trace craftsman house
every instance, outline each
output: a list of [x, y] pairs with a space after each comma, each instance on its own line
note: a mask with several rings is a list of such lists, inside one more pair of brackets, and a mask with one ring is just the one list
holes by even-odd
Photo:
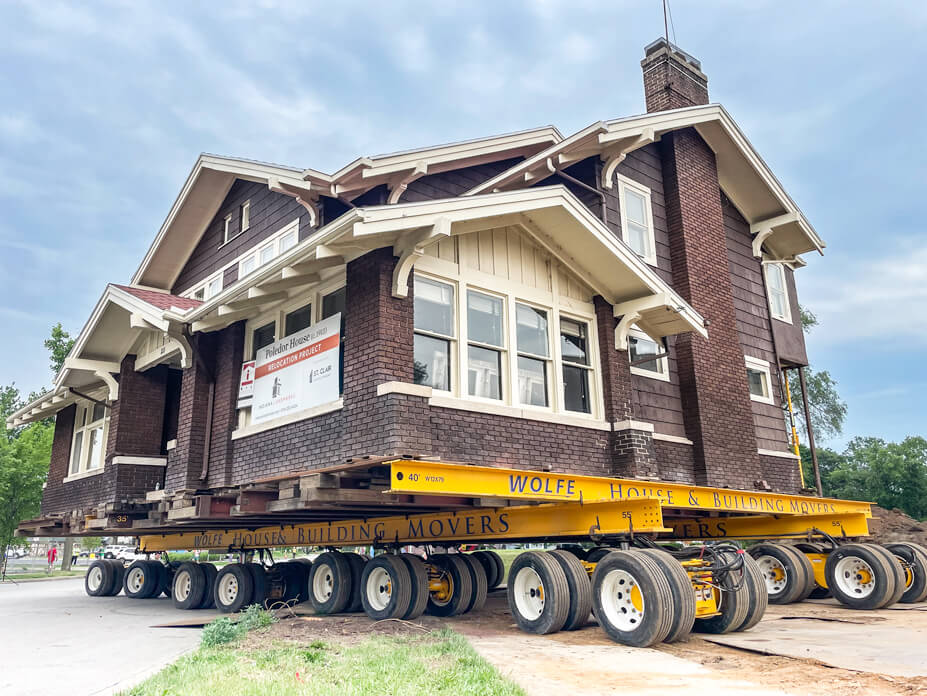
[[375, 474], [299, 491], [300, 478], [351, 459], [375, 463], [397, 456], [796, 493], [800, 484], [782, 413], [781, 370], [807, 364], [793, 275], [805, 253], [822, 251], [824, 244], [725, 109], [709, 102], [706, 78], [698, 61], [662, 40], [648, 46], [642, 63], [647, 113], [593, 124], [567, 137], [551, 127], [354, 160], [335, 174], [205, 154], [199, 158], [130, 283], [107, 285], [50, 391], [9, 418], [10, 427], [55, 415], [55, 438], [39, 527], [74, 533], [94, 529], [163, 527], [191, 519], [268, 518], [279, 512], [332, 515], [329, 504], [363, 505], [387, 500], [399, 508], [434, 505], [436, 501], [384, 494]]

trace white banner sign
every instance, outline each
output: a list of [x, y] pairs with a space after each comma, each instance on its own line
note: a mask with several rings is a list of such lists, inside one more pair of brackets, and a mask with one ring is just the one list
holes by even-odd
[[255, 365], [251, 420], [252, 424], [257, 424], [337, 400], [339, 396], [339, 358], [341, 317], [339, 313], [308, 328], [263, 348], [258, 351]]

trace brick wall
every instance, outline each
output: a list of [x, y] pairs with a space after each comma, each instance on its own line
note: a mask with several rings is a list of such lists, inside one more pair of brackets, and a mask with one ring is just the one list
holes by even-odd
[[721, 205], [721, 197], [714, 154], [692, 128], [667, 134], [661, 142], [674, 287], [709, 323], [710, 341], [694, 334], [685, 334], [677, 338], [676, 352], [686, 431], [693, 443], [696, 481], [706, 485], [752, 488], [763, 477], [757, 453], [754, 427], [742, 353], [736, 322]]
[[217, 338], [216, 334], [198, 334], [195, 338], [195, 350], [199, 352], [206, 369], [195, 360], [193, 366], [183, 371], [177, 434], [177, 447], [169, 453], [164, 488], [168, 490], [200, 488], [203, 484], [200, 479], [206, 441], [206, 428], [211, 378], [209, 371], [214, 370]]
[[656, 458], [659, 465], [659, 475], [661, 480], [692, 484], [696, 483], [694, 472], [693, 446], [687, 444], [664, 441], [654, 439], [653, 444]]
[[165, 364], [140, 373], [135, 371], [135, 355], [128, 355], [121, 361], [119, 381], [119, 399], [111, 406], [106, 455], [107, 464], [116, 455], [146, 456], [159, 456], [162, 452], [168, 368]]
[[677, 52], [667, 47], [665, 42], [661, 41], [659, 46], [649, 47], [648, 54], [641, 62], [643, 74], [647, 113], [709, 103], [708, 94], [708, 80], [698, 67], [691, 63]]

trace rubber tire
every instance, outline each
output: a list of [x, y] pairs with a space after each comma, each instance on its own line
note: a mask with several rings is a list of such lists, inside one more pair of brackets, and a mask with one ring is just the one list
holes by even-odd
[[[160, 570], [156, 567], [152, 566], [153, 562], [145, 560], [136, 560], [127, 567], [124, 578], [123, 589], [127, 597], [134, 599], [143, 599], [152, 597], [156, 592], [160, 592], [161, 574]], [[130, 590], [129, 582], [132, 574], [137, 571], [142, 571], [142, 582], [137, 592]]]
[[206, 562], [197, 564], [203, 569], [206, 584], [205, 589], [203, 594], [203, 598], [198, 609], [211, 609], [215, 607], [214, 590], [215, 583], [218, 573], [218, 569], [211, 563]]
[[468, 604], [462, 613], [468, 613], [472, 611], [477, 611], [483, 608], [487, 597], [488, 585], [485, 569], [479, 560], [475, 559], [469, 554], [457, 554], [464, 560], [470, 571], [470, 576], [472, 589], [471, 598]]
[[746, 570], [748, 574], [748, 593], [749, 603], [746, 618], [741, 625], [733, 629], [734, 632], [746, 631], [754, 627], [763, 617], [768, 607], [768, 596], [762, 571], [754, 559], [748, 554], [743, 554]]
[[364, 606], [362, 601], [363, 585], [361, 581], [365, 567], [369, 561], [359, 554], [347, 551], [344, 555], [348, 561], [350, 567], [352, 579], [352, 590], [351, 597], [344, 611], [351, 613], [364, 611]]
[[492, 589], [496, 587], [501, 580], [500, 573], [496, 561], [490, 553], [483, 550], [479, 550], [468, 555], [475, 559], [483, 566], [487, 579], [487, 585], [488, 589]]
[[639, 549], [639, 552], [646, 554], [657, 564], [668, 580], [673, 601], [671, 629], [662, 642], [671, 643], [686, 639], [693, 630], [696, 613], [696, 605], [695, 592], [688, 574], [678, 560], [668, 553], [657, 549]]
[[[651, 557], [636, 550], [632, 551], [613, 551], [597, 562], [592, 582], [594, 612], [598, 622], [610, 639], [618, 643], [635, 647], [648, 647], [665, 640], [672, 626], [673, 612], [673, 603], [670, 585], [667, 577]], [[623, 570], [636, 579], [644, 604], [645, 609], [641, 622], [631, 631], [623, 630], [608, 620], [608, 613], [602, 605], [603, 585], [610, 573], [616, 570]]]
[[[768, 600], [770, 604], [784, 605], [793, 603], [806, 589], [807, 579], [805, 573], [805, 567], [796, 554], [783, 545], [777, 544], [759, 544], [749, 549], [749, 553], [755, 560], [759, 561], [760, 557], [767, 555], [775, 559], [784, 567], [787, 581], [786, 586], [777, 594], [768, 593]], [[766, 586], [764, 575], [764, 587]]]
[[113, 584], [106, 596], [118, 596], [122, 591], [125, 572], [125, 566], [122, 561], [112, 559], [106, 562], [111, 564], [113, 568], [114, 574]]
[[573, 543], [575, 544], [561, 544], [554, 550], [563, 550], [568, 552], [575, 556], [579, 560], [586, 560], [586, 550], [581, 547], [583, 546]]
[[[335, 614], [344, 611], [351, 597], [352, 589], [352, 579], [349, 561], [340, 552], [324, 552], [313, 563], [308, 584], [310, 603], [317, 614]], [[313, 588], [317, 574], [331, 572], [332, 590], [329, 596], [325, 599], [317, 598]]]
[[906, 604], [923, 602], [927, 597], [927, 550], [917, 544], [909, 543], [893, 543], [884, 545], [888, 550], [904, 559], [909, 565], [913, 576], [912, 583], [905, 591], [899, 601]]
[[[519, 555], [511, 565], [507, 585], [507, 599], [510, 611], [518, 626], [522, 631], [542, 635], [559, 631], [565, 626], [570, 606], [570, 591], [566, 576], [558, 560], [546, 552], [529, 551]], [[515, 588], [519, 574], [524, 569], [533, 570], [539, 577], [543, 591], [544, 603], [540, 615], [533, 617], [523, 615], [518, 606]]]
[[[714, 583], [723, 588], [719, 614], [708, 618], [696, 619], [695, 631], [717, 635], [731, 633], [744, 625], [748, 617], [751, 602], [748, 578], [740, 571], [735, 570], [726, 573], [722, 580]], [[736, 554], [722, 551], [722, 555], [730, 565], [736, 558]]]
[[[833, 551], [828, 557], [825, 570], [828, 587], [834, 597], [842, 604], [850, 608], [865, 610], [872, 610], [880, 608], [890, 599], [895, 589], [895, 575], [887, 559], [878, 550], [872, 549], [870, 544], [854, 544], [842, 545]], [[856, 556], [863, 560], [873, 569], [876, 586], [871, 594], [866, 597], [861, 598], [849, 595], [841, 590], [835, 580], [836, 565], [841, 559], [850, 556]]]
[[253, 592], [250, 604], [256, 604], [265, 609], [268, 599], [268, 585], [269, 585], [266, 568], [260, 563], [253, 562], [246, 565], [249, 571], [252, 575], [253, 583]]
[[185, 576], [189, 575], [191, 585], [189, 595], [183, 600], [176, 599], [176, 593], [172, 591], [171, 595], [174, 608], [185, 610], [198, 609], [202, 603], [207, 587], [207, 581], [205, 572], [199, 564], [192, 562], [185, 562], [180, 565], [173, 577], [175, 583], [182, 581]]
[[[225, 566], [218, 571], [213, 593], [215, 606], [221, 613], [235, 613], [251, 603], [254, 589], [252, 573], [247, 566], [251, 564], [234, 563]], [[238, 583], [239, 590], [233, 601], [227, 605], [223, 603], [220, 591], [220, 586], [226, 574], [233, 574]]]
[[566, 620], [561, 630], [575, 630], [584, 626], [589, 620], [592, 610], [592, 591], [590, 579], [579, 559], [572, 549], [563, 548], [553, 550], [548, 552], [559, 564], [565, 575], [569, 591], [569, 606]]
[[411, 596], [409, 608], [403, 616], [399, 617], [404, 620], [411, 620], [420, 617], [426, 610], [429, 599], [429, 581], [427, 569], [421, 557], [415, 554], [403, 553], [398, 557], [405, 562], [410, 574], [410, 592]]
[[[113, 587], [115, 578], [115, 569], [107, 560], [99, 559], [92, 562], [85, 573], [84, 586], [86, 594], [93, 597], [111, 596], [110, 593]], [[100, 584], [94, 589], [91, 588], [89, 582], [90, 574], [94, 569], [99, 569], [100, 577]]]
[[906, 582], [904, 569], [899, 558], [884, 546], [872, 542], [871, 546], [882, 554], [886, 559], [895, 577], [895, 587], [893, 592], [882, 608], [888, 607], [898, 602], [903, 595], [906, 589]]
[[443, 572], [449, 574], [452, 582], [452, 595], [445, 604], [436, 603], [430, 593], [426, 609], [427, 614], [445, 617], [453, 616], [462, 613], [469, 604], [472, 597], [473, 591], [469, 567], [459, 554], [434, 554], [427, 561]]
[[[360, 586], [358, 594], [361, 600], [363, 609], [367, 616], [376, 621], [396, 618], [400, 618], [408, 612], [412, 599], [411, 591], [412, 585], [409, 568], [404, 560], [393, 554], [382, 554], [365, 564], [360, 579]], [[389, 576], [392, 589], [388, 602], [382, 609], [377, 609], [370, 604], [367, 590], [371, 574], [381, 567]]]
[[587, 552], [585, 560], [591, 563], [596, 563], [610, 553], [619, 550], [613, 547], [595, 547]]
[[794, 602], [800, 602], [809, 598], [817, 586], [815, 578], [813, 565], [808, 557], [794, 546], [784, 546], [798, 561], [802, 568], [805, 580], [804, 587]]

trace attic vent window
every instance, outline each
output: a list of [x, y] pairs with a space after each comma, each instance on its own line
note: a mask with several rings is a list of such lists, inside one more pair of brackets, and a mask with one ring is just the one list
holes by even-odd
[[223, 239], [224, 243], [227, 242], [235, 236], [232, 233], [232, 228], [231, 224], [232, 218], [232, 214], [227, 214], [224, 219], [224, 230]]
[[240, 232], [243, 232], [249, 229], [250, 225], [250, 199], [241, 205], [240, 212]]

